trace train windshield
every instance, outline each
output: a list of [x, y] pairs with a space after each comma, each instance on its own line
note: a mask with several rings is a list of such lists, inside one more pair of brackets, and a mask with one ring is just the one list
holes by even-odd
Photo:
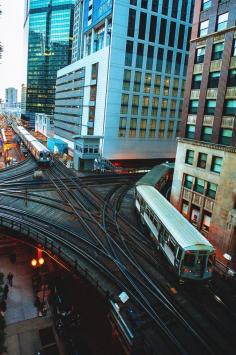
[[208, 258], [208, 267], [212, 267], [214, 265], [215, 261], [215, 254], [210, 254]]
[[192, 266], [194, 266], [195, 262], [195, 260], [196, 254], [191, 253], [191, 254], [187, 252], [186, 253], [184, 257], [183, 264], [183, 265], [191, 267]]
[[41, 151], [39, 155], [41, 159], [42, 157], [43, 159], [43, 153]]

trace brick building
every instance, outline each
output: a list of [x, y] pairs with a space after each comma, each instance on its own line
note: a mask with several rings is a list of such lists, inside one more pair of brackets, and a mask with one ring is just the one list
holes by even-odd
[[176, 162], [171, 197], [171, 202], [218, 248], [224, 253], [228, 253], [236, 260], [236, 117], [236, 0], [204, 0], [195, 2], [193, 25], [187, 75], [185, 96], [183, 106], [181, 132], [178, 144]]

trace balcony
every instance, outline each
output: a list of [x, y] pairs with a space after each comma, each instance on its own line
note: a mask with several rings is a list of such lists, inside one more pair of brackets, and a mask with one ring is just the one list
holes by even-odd
[[215, 71], [220, 71], [221, 69], [222, 64], [222, 60], [220, 58], [219, 60], [215, 60], [211, 62], [210, 68], [210, 72]]
[[200, 64], [195, 64], [194, 67], [193, 74], [198, 74], [203, 72], [203, 63], [198, 63]]
[[231, 69], [235, 69], [236, 67], [236, 57], [232, 57], [231, 59], [230, 66]]
[[212, 89], [208, 89], [207, 92], [206, 98], [209, 99], [216, 99], [217, 97], [217, 95], [218, 89], [214, 88], [210, 88]]
[[191, 99], [199, 99], [200, 94], [200, 90], [198, 89], [194, 90], [191, 90]]
[[224, 116], [222, 117], [221, 126], [223, 128], [228, 128], [232, 129], [234, 125], [234, 116]]
[[236, 95], [236, 87], [228, 87], [226, 91], [226, 93], [225, 98], [228, 99], [235, 99]]
[[203, 125], [206, 126], [211, 126], [212, 128], [214, 120], [214, 116], [212, 115], [213, 116], [209, 115], [205, 115], [203, 121]]

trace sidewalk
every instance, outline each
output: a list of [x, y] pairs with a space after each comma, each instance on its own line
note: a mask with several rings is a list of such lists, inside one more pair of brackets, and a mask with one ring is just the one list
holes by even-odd
[[[10, 260], [8, 255], [3, 255], [2, 250], [0, 256], [0, 272], [4, 272], [4, 280], [7, 284], [7, 275], [10, 271], [14, 275], [13, 280], [13, 287], [9, 286], [9, 290], [7, 300], [7, 309], [5, 313], [5, 319], [7, 324], [6, 329], [6, 346], [8, 351], [6, 355], [36, 355], [42, 346], [42, 338], [40, 338], [40, 332], [42, 329], [49, 328], [54, 335], [52, 343], [58, 342], [57, 337], [53, 330], [53, 323], [49, 311], [47, 317], [38, 317], [36, 308], [34, 305], [35, 298], [32, 286], [32, 272], [30, 264], [32, 250], [24, 246], [17, 246], [14, 250], [16, 253], [16, 263], [13, 264]], [[51, 352], [50, 355], [64, 355], [63, 348], [61, 348], [59, 352]]]

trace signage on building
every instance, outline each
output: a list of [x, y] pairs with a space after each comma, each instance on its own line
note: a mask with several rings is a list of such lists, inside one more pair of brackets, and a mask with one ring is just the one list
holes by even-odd
[[112, 8], [113, 0], [93, 0], [93, 3], [92, 8], [89, 8], [89, 0], [85, 0], [84, 7], [84, 32], [85, 32], [97, 24], [105, 18], [112, 12]]

